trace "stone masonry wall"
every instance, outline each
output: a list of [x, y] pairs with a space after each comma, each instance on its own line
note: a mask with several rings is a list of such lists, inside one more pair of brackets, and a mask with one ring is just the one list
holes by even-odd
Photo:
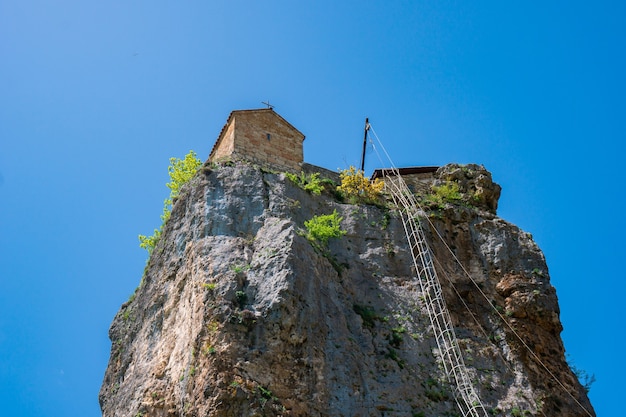
[[426, 194], [430, 193], [430, 189], [434, 179], [433, 173], [421, 173], [419, 174], [415, 174], [403, 175], [403, 178], [412, 192], [418, 194]]
[[[423, 195], [431, 193], [431, 187], [435, 179], [434, 175], [431, 171], [427, 173], [409, 174], [403, 174], [402, 177], [411, 191], [415, 194], [419, 194]], [[387, 178], [383, 177], [383, 182]]]
[[227, 127], [225, 132], [219, 145], [215, 150], [215, 151], [211, 158], [214, 161], [218, 161], [231, 156], [234, 151], [235, 122], [234, 119]]
[[281, 170], [300, 172], [303, 159], [303, 144], [304, 136], [273, 111], [269, 109], [242, 111], [233, 114], [228, 127], [220, 144], [211, 157], [211, 161], [217, 161], [226, 157], [246, 160]]

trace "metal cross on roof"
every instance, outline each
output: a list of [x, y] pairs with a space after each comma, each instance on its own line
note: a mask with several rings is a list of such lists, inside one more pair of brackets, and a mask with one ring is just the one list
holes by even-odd
[[262, 102], [263, 105], [264, 103], [267, 107], [268, 108], [273, 110], [274, 106], [275, 105], [271, 105], [269, 101], [269, 100], [266, 102]]

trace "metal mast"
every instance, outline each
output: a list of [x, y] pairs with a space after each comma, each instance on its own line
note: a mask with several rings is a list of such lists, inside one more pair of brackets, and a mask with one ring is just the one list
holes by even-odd
[[360, 169], [363, 173], [364, 171], [364, 167], [366, 150], [367, 140], [367, 134], [370, 127], [369, 122], [367, 117], [365, 120], [364, 136], [362, 152], [361, 165]]

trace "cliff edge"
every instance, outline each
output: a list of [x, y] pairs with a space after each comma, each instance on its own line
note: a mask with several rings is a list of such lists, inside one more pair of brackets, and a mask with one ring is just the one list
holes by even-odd
[[[304, 191], [280, 173], [269, 172], [243, 162], [230, 166], [205, 166], [186, 186], [177, 200], [162, 235], [149, 260], [140, 287], [117, 314], [110, 328], [111, 354], [100, 393], [102, 416], [454, 416], [459, 414], [433, 353], [436, 349], [401, 222], [390, 208], [337, 201], [331, 184], [319, 197]], [[450, 165], [437, 171], [434, 182], [456, 182], [462, 194], [473, 198], [455, 203], [430, 203], [429, 220], [423, 225], [436, 261], [446, 301], [476, 390], [492, 416], [595, 416], [585, 391], [565, 361], [558, 304], [543, 254], [529, 235], [495, 214], [500, 189], [482, 167]], [[329, 242], [329, 254], [316, 250], [301, 233], [305, 220], [337, 210], [347, 235]], [[478, 285], [478, 289], [454, 259], [449, 248]]]

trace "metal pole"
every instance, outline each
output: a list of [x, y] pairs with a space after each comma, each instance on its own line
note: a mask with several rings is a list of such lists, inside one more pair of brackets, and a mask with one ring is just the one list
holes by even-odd
[[364, 136], [362, 154], [361, 165], [360, 170], [364, 172], [365, 155], [366, 151], [367, 139], [367, 133], [370, 127], [369, 122], [367, 117], [365, 120]]

